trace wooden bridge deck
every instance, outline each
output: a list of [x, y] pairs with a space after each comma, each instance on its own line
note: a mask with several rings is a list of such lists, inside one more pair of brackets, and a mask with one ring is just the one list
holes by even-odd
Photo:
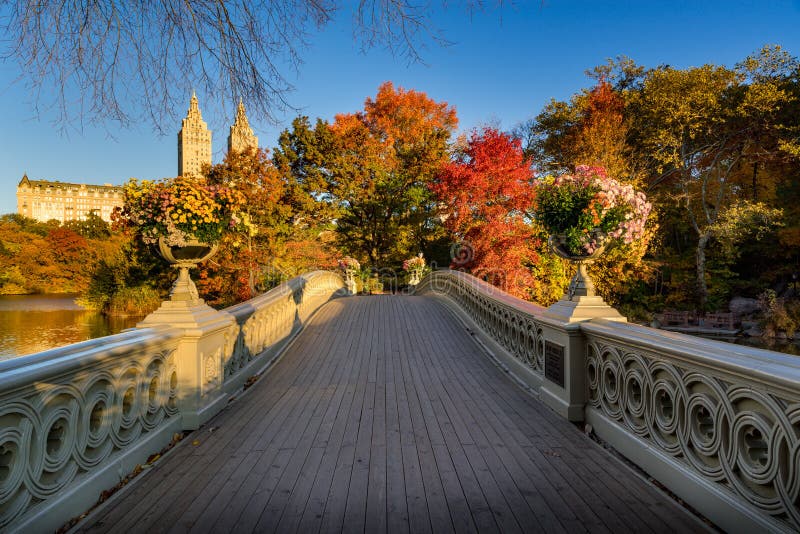
[[460, 323], [436, 300], [424, 297], [375, 296], [338, 299], [325, 305], [271, 371], [228, 407], [79, 527], [81, 531], [146, 532], [414, 532], [666, 532], [704, 530], [702, 524], [516, 385], [485, 356]]

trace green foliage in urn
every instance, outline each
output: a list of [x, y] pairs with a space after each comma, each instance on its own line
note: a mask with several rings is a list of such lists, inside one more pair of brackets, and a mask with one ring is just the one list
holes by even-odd
[[564, 236], [563, 246], [570, 255], [585, 256], [593, 254], [607, 239], [620, 240], [628, 244], [642, 237], [646, 220], [652, 208], [644, 194], [607, 176], [605, 169], [601, 167], [577, 166], [575, 174], [543, 179], [538, 186], [535, 213], [537, 219], [551, 235]]

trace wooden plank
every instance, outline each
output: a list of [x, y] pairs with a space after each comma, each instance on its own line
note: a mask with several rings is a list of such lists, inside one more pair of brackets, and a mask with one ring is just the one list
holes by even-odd
[[349, 483], [349, 488], [344, 517], [344, 524], [348, 530], [363, 531], [365, 526], [371, 463], [371, 450], [375, 405], [377, 374], [377, 356], [381, 349], [384, 340], [388, 335], [386, 322], [381, 319], [385, 316], [385, 310], [386, 298], [377, 296], [378, 312], [371, 315], [372, 321], [369, 329], [372, 334], [365, 345], [367, 355], [365, 392], [355, 445], [354, 454], [354, 460]]
[[336, 410], [334, 392], [338, 388], [329, 386], [338, 382], [337, 378], [347, 367], [348, 359], [340, 356], [347, 353], [344, 347], [349, 339], [340, 330], [330, 350], [331, 358], [337, 362], [337, 369], [332, 380], [318, 384], [312, 384], [312, 388], [325, 387], [322, 398], [301, 440], [292, 456], [292, 461], [287, 468], [277, 489], [273, 494], [256, 527], [256, 531], [294, 531], [300, 523], [325, 451], [323, 445], [327, 440], [332, 428], [330, 424], [324, 424]]
[[[358, 368], [356, 358], [347, 357], [341, 373], [335, 377], [337, 403], [331, 403], [323, 424], [315, 440], [315, 447], [324, 447], [324, 451], [305, 507], [302, 513], [297, 530], [299, 532], [315, 532], [319, 530], [333, 479], [340, 448], [346, 428], [347, 417], [354, 398], [355, 388], [353, 384], [357, 378]], [[345, 343], [345, 354], [351, 354], [352, 350], [356, 348], [353, 335], [344, 335]], [[363, 313], [365, 308], [361, 307], [359, 311]]]
[[[370, 327], [374, 327], [374, 315], [367, 314], [367, 320], [360, 327], [355, 351], [358, 362], [355, 376], [351, 378], [350, 384], [353, 389], [354, 399], [348, 412], [338, 456], [324, 511], [322, 515], [320, 528], [320, 532], [337, 532], [342, 529], [350, 485], [350, 481], [355, 455], [355, 444], [366, 388], [368, 352], [365, 348], [371, 334]], [[368, 298], [360, 299], [359, 305], [369, 307]]]
[[[570, 469], [557, 469], [552, 466], [553, 462], [559, 464], [562, 468], [567, 466], [560, 460], [563, 449], [558, 447], [553, 447], [553, 441], [549, 441], [551, 446], [540, 447], [528, 450], [530, 458], [535, 462], [547, 481], [552, 482], [555, 488], [555, 492], [545, 492], [547, 496], [558, 495], [567, 496], [571, 507], [577, 514], [582, 525], [600, 527], [596, 525], [598, 517], [591, 510], [587, 503], [598, 499], [602, 501], [607, 498], [605, 492], [586, 486], [586, 477], [574, 476]], [[612, 529], [620, 526], [619, 511], [612, 513], [605, 513], [606, 507], [597, 507], [605, 517], [607, 526]], [[640, 521], [636, 520], [634, 515], [632, 527], [645, 531], [649, 528]], [[496, 421], [502, 422], [506, 416], [503, 409], [492, 413]], [[575, 490], [583, 490], [583, 499], [579, 498]], [[558, 511], [560, 517], [564, 517], [564, 511]], [[508, 432], [511, 427], [506, 426], [503, 430]], [[569, 477], [571, 481], [567, 482], [563, 476]], [[486, 404], [492, 406], [491, 400]], [[570, 425], [569, 430], [575, 431]], [[555, 445], [561, 444], [559, 440]]]
[[386, 332], [386, 322], [383, 321], [374, 358], [376, 362], [375, 371], [375, 384], [374, 405], [372, 419], [371, 447], [365, 516], [365, 532], [387, 532], [387, 468], [386, 423], [386, 362], [391, 349], [390, 337]]
[[[287, 460], [283, 463], [273, 463], [270, 470], [273, 474], [262, 483], [243, 511], [234, 530], [247, 532], [264, 524], [279, 520], [283, 505], [287, 502], [321, 421], [321, 413], [327, 410], [327, 405], [319, 401], [326, 395], [319, 386], [335, 374], [332, 368], [346, 360], [337, 357], [336, 346], [329, 344], [319, 348], [326, 357], [321, 363], [321, 372], [315, 376], [309, 387], [296, 389], [306, 391], [304, 398], [310, 400], [306, 404], [302, 413], [294, 416], [297, 422], [283, 440], [278, 439], [280, 453]], [[334, 332], [340, 332], [332, 323], [328, 324]], [[299, 381], [295, 378], [294, 385]]]
[[[564, 500], [569, 498], [571, 507], [575, 507], [577, 497], [568, 486], [551, 485], [552, 480], [541, 472], [522, 449], [518, 439], [526, 440], [518, 430], [515, 421], [511, 421], [505, 411], [494, 409], [496, 405], [495, 396], [488, 394], [486, 390], [491, 387], [493, 377], [481, 376], [477, 368], [466, 370], [463, 361], [449, 360], [448, 373], [460, 379], [456, 384], [468, 412], [478, 417], [481, 421], [479, 425], [492, 447], [484, 446], [497, 452], [499, 462], [504, 466], [527, 501], [541, 526], [547, 531], [582, 530], [588, 527], [601, 531], [605, 529], [595, 514], [585, 507], [579, 507], [586, 514], [579, 520]], [[459, 354], [465, 354], [469, 347], [465, 345]], [[491, 368], [492, 374], [497, 375], [496, 368]], [[453, 325], [440, 325], [441, 329]]]
[[386, 488], [387, 500], [387, 532], [396, 533], [408, 532], [408, 509], [407, 504], [400, 429], [399, 406], [395, 363], [400, 356], [400, 346], [393, 337], [390, 342], [386, 365], [386, 470], [387, 484]]
[[[273, 492], [291, 455], [293, 445], [307, 426], [309, 409], [308, 403], [298, 403], [298, 408], [304, 408], [300, 414], [286, 410], [281, 411], [280, 420], [284, 421], [288, 418], [290, 424], [282, 424], [277, 430], [266, 448], [256, 442], [252, 443], [253, 450], [265, 449], [257, 467], [245, 481], [233, 500], [233, 510], [226, 510], [214, 526], [214, 531], [222, 531], [245, 527], [256, 523]], [[318, 363], [316, 380], [322, 380], [330, 370], [334, 360], [327, 358]], [[306, 388], [303, 398], [307, 400], [313, 389]], [[265, 432], [264, 426], [253, 431]], [[304, 390], [294, 387], [298, 393]], [[292, 377], [292, 383], [296, 378]]]
[[[424, 502], [432, 531], [437, 533], [453, 531], [453, 524], [433, 451], [425, 418], [422, 413], [420, 396], [425, 394], [424, 386], [412, 370], [418, 363], [417, 359], [421, 348], [414, 337], [417, 331], [410, 315], [411, 308], [405, 306], [405, 313], [398, 313], [401, 319], [398, 323], [404, 356], [401, 362], [401, 369], [406, 390], [406, 400], [409, 408], [408, 413], [410, 419], [424, 493]], [[437, 434], [441, 441], [441, 432]]]
[[[533, 454], [531, 458], [544, 460], [545, 476], [550, 480], [556, 480], [559, 494], [566, 492], [574, 495], [569, 502], [582, 516], [590, 506], [602, 514], [606, 524], [613, 530], [621, 518], [626, 519], [627, 527], [645, 531], [653, 527], [645, 524], [652, 521], [651, 514], [644, 513], [639, 505], [631, 501], [623, 504], [616, 496], [619, 490], [609, 491], [605, 488], [587, 487], [586, 480], [592, 480], [595, 484], [630, 477], [630, 473], [616, 473], [608, 477], [587, 477], [585, 467], [581, 467], [577, 462], [571, 467], [560, 461], [562, 451], [587, 453], [596, 448], [570, 424], [546, 409], [542, 410], [538, 404], [525, 396], [514, 395], [514, 388], [498, 387], [493, 389], [494, 397], [507, 399], [515, 397], [518, 405], [520, 400], [526, 400], [520, 412], [524, 412], [529, 417], [520, 417], [520, 426], [531, 425], [530, 431], [549, 429], [550, 433], [545, 444], [538, 442], [534, 448], [541, 454]], [[553, 469], [546, 469], [547, 464], [560, 463], [563, 468], [563, 473]], [[573, 488], [583, 489], [583, 499], [575, 500]], [[639, 497], [640, 491], [622, 491], [634, 499]], [[562, 474], [566, 474], [575, 484], [568, 483], [563, 480]], [[682, 519], [687, 519], [682, 510], [676, 510]], [[655, 524], [656, 530], [664, 529], [665, 524]], [[499, 419], [503, 418], [503, 411], [494, 413]], [[481, 379], [487, 376], [475, 376], [483, 384], [487, 384]], [[583, 521], [589, 525], [592, 521], [582, 517]], [[592, 467], [596, 467], [596, 462], [589, 462]], [[689, 517], [689, 525], [694, 523]], [[497, 374], [490, 371], [487, 375]], [[563, 448], [553, 447], [554, 444]], [[609, 508], [614, 509], [609, 514]], [[535, 414], [534, 419], [529, 416]]]
[[259, 451], [254, 451], [245, 456], [237, 469], [225, 483], [221, 489], [206, 506], [195, 522], [192, 527], [192, 532], [201, 533], [210, 532], [218, 519], [231, 505], [231, 502], [236, 492], [241, 486], [249, 473], [253, 470], [261, 455]]
[[[164, 473], [159, 475], [166, 479], [170, 479], [169, 484], [158, 484], [153, 489], [141, 485], [131, 497], [131, 502], [137, 503], [133, 509], [119, 509], [122, 517], [112, 511], [103, 521], [109, 524], [113, 524], [120, 528], [128, 528], [128, 526], [157, 520], [159, 512], [163, 509], [159, 506], [168, 503], [170, 499], [180, 494], [176, 492], [175, 477], [179, 474], [180, 478], [176, 488], [183, 488], [191, 483], [191, 473], [201, 473], [198, 467], [204, 465], [203, 461], [199, 462], [192, 456], [197, 454], [199, 447], [195, 447], [193, 443], [200, 443], [208, 447], [213, 445], [212, 436], [224, 445], [228, 443], [236, 437], [236, 433], [229, 427], [226, 432], [212, 433], [207, 433], [208, 427], [215, 428], [219, 427], [216, 417], [214, 424], [210, 424], [200, 430], [189, 434], [184, 442], [180, 445], [173, 455], [181, 457], [183, 461], [179, 462], [173, 457], [166, 468], [159, 464], [156, 469]], [[276, 386], [270, 390], [268, 397], [265, 401], [269, 407], [281, 392], [281, 388]], [[219, 454], [218, 450], [213, 449], [209, 452], [212, 457]], [[286, 375], [277, 372], [276, 377], [280, 379]], [[303, 361], [299, 359], [298, 364], [307, 364], [309, 360]], [[254, 403], [254, 412], [258, 408], [258, 404]], [[288, 369], [292, 368], [287, 365], [283, 365]], [[169, 470], [174, 466], [176, 470]], [[188, 476], [189, 480], [183, 481]]]
[[[520, 445], [531, 447], [530, 443], [525, 443], [524, 437], [518, 442], [509, 442], [510, 449], [524, 465], [525, 469], [534, 479], [544, 481], [539, 483], [551, 487], [543, 491], [543, 495], [553, 507], [561, 522], [565, 523], [570, 530], [587, 527], [596, 530], [605, 530], [604, 523], [599, 523], [598, 516], [587, 503], [602, 500], [605, 496], [595, 490], [587, 488], [585, 484], [585, 477], [571, 477], [571, 483], [567, 482], [560, 471], [552, 466], [553, 460], [557, 460], [561, 457], [558, 447], [554, 447], [554, 437], [550, 436], [546, 443], [540, 443], [538, 447], [527, 448], [521, 452]], [[520, 436], [518, 428], [527, 424], [526, 418], [519, 417], [513, 423], [508, 420], [509, 406], [497, 409], [496, 399], [500, 398], [497, 391], [493, 391], [494, 395], [483, 398], [483, 406], [495, 409], [489, 413], [489, 421], [505, 436], [511, 437]], [[618, 513], [605, 513], [606, 507], [597, 507], [608, 519], [608, 527], [619, 526]], [[480, 379], [489, 377], [477, 374], [473, 377], [467, 377], [468, 381], [478, 379], [481, 384], [489, 385], [492, 383]], [[581, 499], [574, 489], [586, 487], [585, 500]], [[499, 388], [510, 396], [515, 393], [513, 389]], [[645, 525], [641, 524], [637, 527], [647, 530]], [[532, 425], [540, 429], [542, 425]], [[578, 433], [575, 437], [584, 438]], [[568, 508], [563, 498], [569, 503]], [[570, 424], [569, 429], [574, 431]], [[531, 413], [529, 408], [526, 413]]]

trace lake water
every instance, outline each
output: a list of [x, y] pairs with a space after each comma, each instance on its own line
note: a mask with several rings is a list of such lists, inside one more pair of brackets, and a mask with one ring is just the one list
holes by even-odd
[[142, 319], [137, 317], [115, 318], [108, 318], [99, 313], [83, 309], [74, 302], [74, 296], [56, 295], [24, 295], [20, 296], [0, 296], [0, 360], [12, 358], [63, 346], [69, 344], [116, 333], [133, 326]]

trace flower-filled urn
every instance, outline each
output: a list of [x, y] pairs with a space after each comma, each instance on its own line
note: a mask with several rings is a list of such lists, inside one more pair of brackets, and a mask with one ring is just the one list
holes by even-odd
[[179, 177], [155, 181], [131, 179], [124, 187], [124, 206], [115, 216], [123, 225], [133, 228], [145, 243], [153, 245], [164, 259], [179, 270], [179, 274], [170, 294], [171, 301], [200, 302], [197, 290], [189, 275], [189, 269], [208, 259], [216, 252], [219, 242], [225, 233], [246, 228], [248, 222], [237, 213], [243, 204], [242, 196], [233, 189], [209, 182], [203, 178]]
[[404, 260], [403, 265], [403, 269], [409, 273], [409, 285], [414, 286], [418, 285], [426, 267], [426, 263], [422, 253], [419, 253], [417, 256]]
[[348, 256], [338, 260], [338, 267], [345, 273], [345, 283], [349, 294], [354, 295], [357, 291], [357, 286], [355, 280], [355, 276], [361, 269], [360, 263], [354, 258]]
[[587, 271], [587, 266], [596, 260], [608, 247], [620, 242], [628, 244], [640, 239], [644, 234], [646, 221], [652, 208], [643, 193], [635, 191], [633, 187], [609, 177], [603, 167], [578, 166], [574, 175], [541, 178], [537, 186], [535, 217], [548, 235], [548, 244], [555, 254], [576, 264], [577, 271], [563, 300], [571, 301], [583, 298], [597, 300], [607, 307], [596, 294], [594, 285]]

